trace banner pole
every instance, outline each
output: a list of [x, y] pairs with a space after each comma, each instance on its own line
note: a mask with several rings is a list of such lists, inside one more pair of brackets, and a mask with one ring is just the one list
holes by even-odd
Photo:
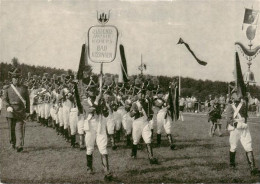
[[180, 59], [181, 61], [180, 50], [180, 46], [179, 48], [179, 96], [181, 96], [181, 62]]
[[102, 88], [103, 78], [102, 80], [103, 76], [103, 62], [101, 62], [100, 75], [100, 95], [102, 92]]

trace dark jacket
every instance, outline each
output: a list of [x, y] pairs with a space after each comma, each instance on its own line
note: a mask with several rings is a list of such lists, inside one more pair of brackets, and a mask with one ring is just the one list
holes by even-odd
[[11, 85], [4, 90], [3, 101], [6, 107], [6, 108], [11, 107], [13, 108], [13, 112], [7, 112], [6, 117], [10, 118], [21, 119], [25, 119], [26, 117], [26, 113], [30, 113], [30, 106], [29, 93], [27, 87], [23, 85], [17, 86], [15, 87], [26, 102], [26, 106], [25, 107], [22, 101], [11, 86]]

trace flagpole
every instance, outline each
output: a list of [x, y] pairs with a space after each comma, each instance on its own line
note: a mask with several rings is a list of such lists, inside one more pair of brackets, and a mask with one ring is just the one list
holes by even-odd
[[181, 61], [180, 50], [181, 50], [179, 46], [179, 96], [181, 96], [181, 62], [180, 59]]

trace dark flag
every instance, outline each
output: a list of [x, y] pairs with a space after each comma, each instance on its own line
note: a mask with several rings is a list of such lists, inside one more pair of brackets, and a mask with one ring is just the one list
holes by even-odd
[[79, 66], [77, 74], [77, 79], [79, 80], [83, 79], [83, 72], [85, 67], [88, 63], [87, 56], [87, 47], [84, 43], [82, 46], [81, 56], [80, 59]]
[[121, 64], [121, 68], [123, 80], [124, 83], [128, 81], [128, 77], [127, 66], [127, 62], [125, 56], [124, 47], [121, 43], [119, 47], [120, 48]]
[[179, 118], [179, 89], [177, 85], [174, 90], [175, 90], [174, 97], [174, 110], [175, 120], [177, 121]]
[[174, 110], [175, 112], [174, 108], [174, 104], [173, 95], [174, 97], [172, 86], [170, 86], [169, 89], [169, 97], [168, 98], [169, 104], [170, 108], [169, 106], [170, 115], [173, 121], [174, 121]]
[[236, 92], [237, 96], [240, 97], [245, 97], [246, 95], [246, 86], [244, 82], [241, 68], [239, 57], [237, 52], [235, 52], [235, 67], [234, 71], [235, 83], [235, 90], [232, 91]]
[[[87, 64], [87, 48], [85, 44], [83, 44], [82, 47], [81, 55], [80, 59], [79, 66], [77, 74], [77, 78], [79, 81], [79, 85], [81, 90], [83, 90], [82, 87], [82, 82], [84, 69]], [[74, 86], [74, 90], [76, 102], [80, 115], [81, 114], [83, 113], [83, 107], [80, 100], [80, 94], [77, 83], [75, 81]]]
[[177, 44], [184, 44], [186, 47], [190, 52], [199, 64], [204, 65], [204, 66], [207, 65], [207, 62], [201, 60], [197, 58], [193, 51], [191, 50], [188, 44], [184, 42], [182, 38], [180, 38]]
[[229, 84], [228, 82], [228, 94], [231, 95], [232, 94], [234, 89], [235, 89], [235, 85], [234, 82], [230, 82]]

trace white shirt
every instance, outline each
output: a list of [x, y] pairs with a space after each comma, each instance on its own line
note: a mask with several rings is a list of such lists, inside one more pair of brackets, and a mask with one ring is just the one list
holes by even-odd
[[181, 106], [184, 106], [185, 100], [184, 98], [181, 98], [179, 102], [180, 107]]
[[2, 98], [0, 96], [0, 111], [2, 108]]

